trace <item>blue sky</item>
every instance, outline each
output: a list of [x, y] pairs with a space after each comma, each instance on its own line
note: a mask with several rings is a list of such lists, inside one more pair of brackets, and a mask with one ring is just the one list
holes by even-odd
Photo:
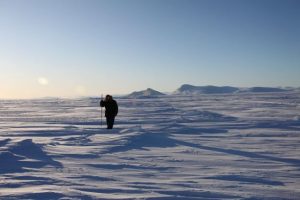
[[162, 91], [173, 91], [185, 83], [197, 85], [226, 85], [246, 87], [253, 86], [300, 86], [300, 1], [295, 0], [142, 0], [19, 0], [0, 0], [0, 98], [32, 98], [50, 96], [65, 96], [98, 95], [102, 93], [123, 94], [150, 87]]

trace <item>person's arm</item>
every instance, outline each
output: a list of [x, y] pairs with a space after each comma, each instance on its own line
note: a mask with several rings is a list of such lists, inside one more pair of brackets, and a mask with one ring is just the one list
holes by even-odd
[[101, 100], [100, 103], [100, 107], [104, 107], [105, 105], [105, 101]]
[[118, 105], [116, 101], [114, 101], [114, 113], [116, 117], [118, 113]]

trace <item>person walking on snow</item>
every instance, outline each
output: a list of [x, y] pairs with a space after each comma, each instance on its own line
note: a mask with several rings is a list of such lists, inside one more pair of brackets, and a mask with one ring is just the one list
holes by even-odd
[[114, 124], [115, 117], [117, 116], [118, 112], [118, 106], [117, 102], [113, 99], [111, 95], [106, 95], [105, 99], [100, 101], [100, 105], [101, 107], [105, 107], [105, 114], [107, 126], [107, 129], [112, 129]]

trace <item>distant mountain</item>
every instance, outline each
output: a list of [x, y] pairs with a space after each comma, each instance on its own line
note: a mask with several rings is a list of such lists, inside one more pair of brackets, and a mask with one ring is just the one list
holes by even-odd
[[227, 86], [220, 86], [222, 87], [216, 86], [196, 86], [185, 84], [183, 85], [175, 91], [175, 94], [221, 94], [230, 93], [234, 93], [239, 91], [239, 88]]
[[178, 94], [222, 94], [239, 93], [243, 93], [248, 92], [252, 93], [275, 92], [282, 92], [289, 91], [292, 89], [288, 89], [269, 87], [258, 87], [244, 88], [240, 88], [228, 86], [195, 86], [187, 84], [184, 84], [173, 93]]
[[249, 88], [243, 91], [244, 92], [253, 92], [257, 93], [262, 92], [281, 92], [290, 91], [287, 89], [278, 88], [270, 87], [253, 87]]
[[128, 95], [127, 97], [132, 98], [143, 98], [156, 97], [165, 95], [165, 94], [158, 91], [154, 90], [150, 88], [148, 88], [148, 89], [140, 91], [136, 91]]

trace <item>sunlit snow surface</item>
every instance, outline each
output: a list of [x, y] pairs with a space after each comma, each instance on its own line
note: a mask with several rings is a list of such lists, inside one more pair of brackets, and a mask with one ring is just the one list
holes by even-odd
[[100, 127], [100, 116], [99, 99], [94, 98], [74, 99], [8, 100], [0, 100], [0, 199], [156, 199], [160, 200], [171, 199], [269, 199], [300, 199], [300, 94], [294, 92], [282, 93], [180, 96], [167, 96], [158, 98], [138, 99], [117, 98], [119, 105], [119, 111], [114, 130], [106, 130], [104, 123]]

